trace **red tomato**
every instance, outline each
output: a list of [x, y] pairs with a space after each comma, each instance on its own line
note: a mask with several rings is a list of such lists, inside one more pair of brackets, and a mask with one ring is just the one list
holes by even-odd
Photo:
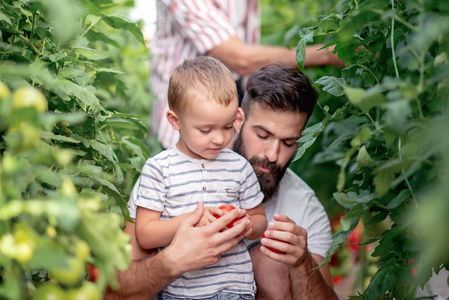
[[349, 236], [348, 239], [349, 242], [348, 245], [349, 250], [353, 252], [354, 253], [358, 253], [360, 250], [360, 245], [357, 245], [357, 243], [361, 243], [362, 241], [363, 226], [362, 223], [359, 223]]
[[[268, 249], [275, 253], [281, 254], [285, 254], [285, 252], [269, 247], [264, 246]], [[265, 236], [265, 231], [262, 236], [262, 238], [269, 238]], [[271, 238], [270, 239], [277, 241], [281, 241], [276, 239]], [[269, 230], [273, 230], [270, 228], [266, 229]], [[281, 242], [283, 242], [282, 240]]]
[[342, 275], [334, 275], [333, 277], [332, 275], [332, 280], [334, 284], [338, 284], [342, 282], [344, 279]]
[[89, 263], [88, 264], [88, 269], [89, 277], [90, 281], [95, 282], [98, 278], [99, 274], [99, 270]]
[[[218, 208], [220, 209], [225, 213], [232, 211], [235, 207], [231, 205], [223, 205]], [[235, 222], [239, 220], [241, 218], [236, 218], [231, 221], [231, 222], [226, 225], [228, 229], [229, 228], [232, 228]], [[214, 213], [214, 217], [219, 218], [220, 218], [220, 216], [215, 214]]]

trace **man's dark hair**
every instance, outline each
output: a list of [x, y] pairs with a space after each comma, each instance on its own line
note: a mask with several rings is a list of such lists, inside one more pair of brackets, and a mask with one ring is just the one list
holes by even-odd
[[308, 77], [302, 73], [299, 69], [280, 64], [269, 64], [254, 71], [250, 76], [247, 83], [245, 95], [242, 102], [242, 108], [247, 116], [249, 116], [252, 104], [258, 103], [264, 108], [269, 108], [275, 111], [286, 111], [291, 112], [306, 113], [308, 117], [312, 114], [318, 95]]

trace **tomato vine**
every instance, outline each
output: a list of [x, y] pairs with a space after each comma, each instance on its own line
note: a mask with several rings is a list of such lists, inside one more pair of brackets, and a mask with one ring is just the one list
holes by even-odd
[[[108, 285], [116, 286], [116, 270], [126, 268], [130, 260], [127, 235], [122, 232], [123, 216], [129, 219], [126, 200], [146, 158], [151, 156], [146, 138], [148, 131], [149, 92], [146, 59], [148, 54], [139, 25], [116, 12], [126, 10], [130, 2], [77, 0], [41, 0], [35, 1], [3, 0], [0, 9], [0, 259], [0, 299], [44, 299], [54, 295], [61, 298], [82, 297], [101, 299], [101, 291]], [[100, 271], [95, 283], [89, 282], [89, 264]]]
[[339, 76], [323, 76], [316, 81], [317, 87], [330, 95], [331, 102], [344, 103], [333, 112], [327, 104], [322, 105], [323, 120], [305, 130], [295, 159], [300, 158], [321, 134], [323, 150], [314, 155], [313, 162], [318, 163], [324, 161], [335, 160], [340, 169], [333, 198], [347, 210], [341, 220], [341, 229], [335, 233], [325, 264], [361, 221], [367, 226], [382, 224], [388, 227], [363, 241], [363, 245], [374, 245], [373, 256], [378, 258], [378, 268], [366, 289], [350, 299], [411, 299], [415, 297], [418, 287], [422, 287], [434, 273], [438, 274], [442, 268], [449, 269], [449, 250], [447, 234], [449, 227], [445, 216], [449, 215], [448, 193], [449, 143], [444, 133], [449, 124], [449, 63], [448, 59], [449, 39], [449, 7], [440, 1], [376, 1], [372, 0], [356, 1], [339, 1], [337, 11], [320, 17], [315, 26], [299, 29], [298, 56], [301, 65], [305, 45], [317, 38], [325, 39], [346, 63]]

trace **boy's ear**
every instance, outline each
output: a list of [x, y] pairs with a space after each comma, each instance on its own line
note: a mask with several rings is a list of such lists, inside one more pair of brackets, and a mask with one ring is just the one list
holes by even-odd
[[177, 114], [172, 110], [168, 110], [166, 114], [166, 116], [168, 120], [169, 123], [174, 130], [178, 130], [180, 129], [179, 124], [179, 120]]
[[240, 133], [242, 126], [245, 120], [245, 115], [242, 109], [242, 108], [239, 107], [237, 111], [237, 117], [234, 123], [234, 127], [238, 135]]

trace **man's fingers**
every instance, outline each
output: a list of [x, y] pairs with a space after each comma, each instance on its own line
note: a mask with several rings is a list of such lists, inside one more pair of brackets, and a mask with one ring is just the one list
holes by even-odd
[[218, 231], [224, 228], [229, 223], [234, 219], [238, 217], [239, 212], [239, 209], [234, 209], [229, 212], [223, 215], [215, 221], [212, 223], [211, 230], [216, 231]]
[[198, 203], [197, 208], [194, 210], [190, 216], [186, 218], [184, 222], [190, 226], [192, 227], [197, 225], [198, 223], [201, 219], [204, 213], [204, 205], [201, 201], [199, 202]]

